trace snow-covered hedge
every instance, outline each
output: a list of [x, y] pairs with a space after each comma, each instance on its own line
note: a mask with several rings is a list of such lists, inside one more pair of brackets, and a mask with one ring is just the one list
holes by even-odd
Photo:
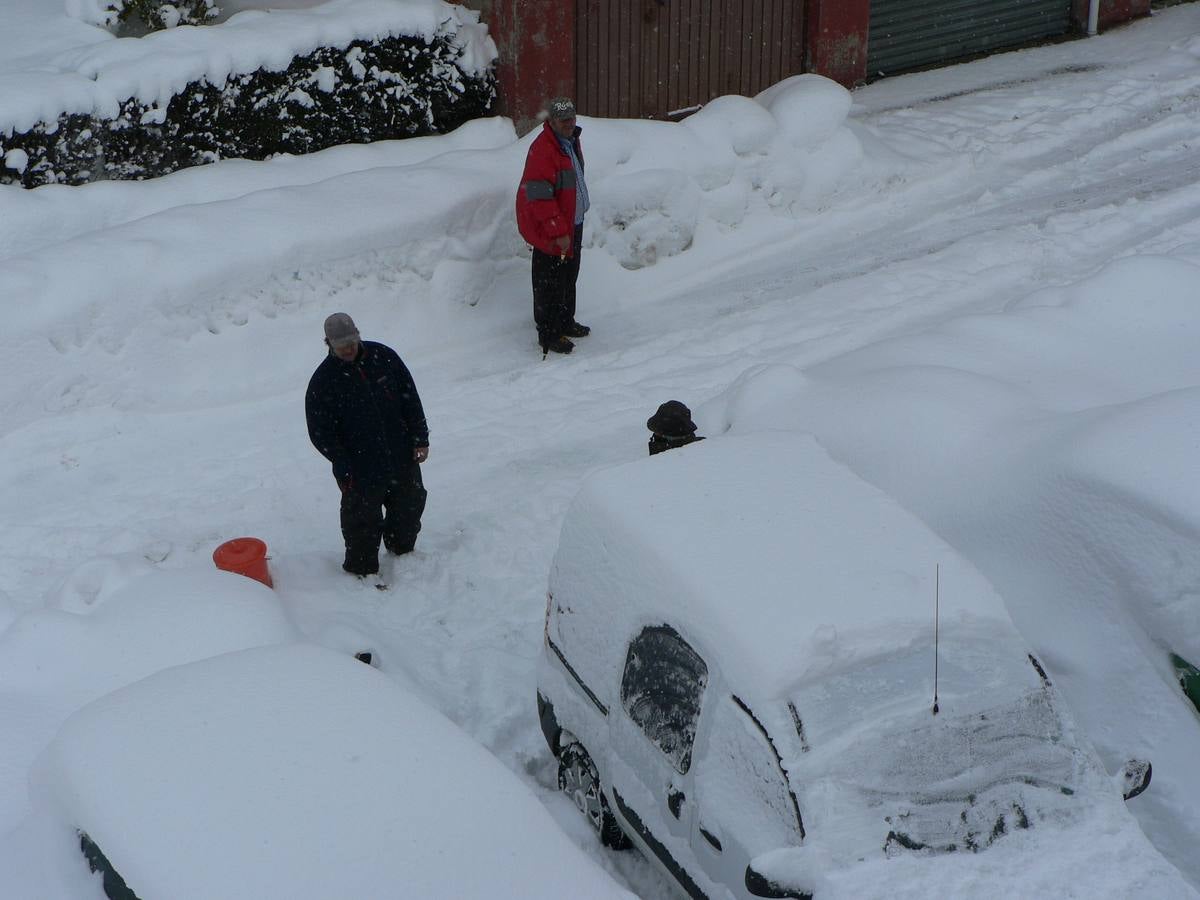
[[199, 25], [206, 24], [218, 15], [219, 11], [213, 0], [176, 0], [170, 3], [159, 0], [66, 0], [66, 8], [68, 15], [86, 22], [111, 29], [118, 33], [130, 28], [152, 30], [171, 28], [181, 25]]
[[494, 45], [473, 13], [432, 0], [382, 6], [369, 0], [336, 0], [318, 9], [281, 14], [245, 13], [223, 25], [112, 41], [69, 76], [89, 78], [82, 91], [69, 82], [58, 114], [0, 123], [0, 182], [33, 187], [53, 183], [80, 184], [101, 179], [142, 179], [225, 158], [262, 159], [278, 153], [302, 154], [336, 145], [446, 132], [490, 111], [495, 97]]

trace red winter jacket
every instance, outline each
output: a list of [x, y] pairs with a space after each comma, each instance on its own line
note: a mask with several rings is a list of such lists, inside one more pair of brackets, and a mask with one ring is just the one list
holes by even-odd
[[[525, 241], [544, 253], [558, 256], [560, 251], [554, 244], [555, 239], [562, 236], [573, 237], [576, 205], [576, 178], [570, 157], [560, 144], [558, 138], [548, 122], [543, 125], [543, 131], [530, 145], [521, 181], [516, 198], [516, 215], [519, 232]], [[579, 139], [581, 128], [575, 127], [573, 139], [575, 151], [583, 167], [583, 157]], [[572, 245], [567, 254], [573, 256], [576, 248]]]

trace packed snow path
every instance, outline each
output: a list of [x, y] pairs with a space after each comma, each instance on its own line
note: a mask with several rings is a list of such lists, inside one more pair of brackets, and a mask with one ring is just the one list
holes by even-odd
[[[554, 771], [534, 716], [533, 669], [539, 646], [547, 570], [564, 509], [584, 473], [645, 454], [645, 417], [671, 396], [700, 408], [702, 432], [724, 424], [702, 408], [752, 366], [780, 362], [803, 370], [886, 338], [908, 335], [961, 314], [1000, 311], [1046, 286], [1077, 282], [1118, 256], [1152, 252], [1200, 263], [1200, 61], [1179, 36], [1200, 31], [1200, 8], [1186, 5], [1099, 38], [1000, 56], [966, 66], [889, 80], [858, 91], [850, 122], [863, 139], [893, 152], [893, 175], [868, 189], [845, 192], [816, 214], [756, 221], [643, 269], [627, 272], [599, 249], [585, 252], [578, 317], [595, 329], [573, 355], [540, 362], [530, 320], [527, 261], [501, 262], [478, 307], [451, 303], [472, 275], [426, 279], [374, 253], [223, 293], [214, 312], [202, 296], [181, 320], [158, 321], [132, 341], [74, 322], [79, 339], [46, 349], [47, 371], [5, 372], [12, 397], [28, 392], [40, 406], [16, 409], [22, 428], [1, 431], [2, 489], [13, 515], [5, 545], [0, 630], [18, 609], [96, 592], [106, 573], [87, 561], [110, 554], [169, 569], [202, 564], [217, 542], [250, 533], [269, 541], [277, 590], [304, 633], [337, 649], [374, 649], [384, 672], [412, 685], [541, 790], [563, 825], [589, 848], [587, 830], [553, 789]], [[310, 324], [336, 308], [353, 311], [366, 336], [395, 346], [412, 369], [430, 418], [433, 451], [424, 471], [431, 498], [417, 552], [396, 562], [392, 590], [379, 593], [341, 575], [335, 485], [305, 436], [301, 392], [323, 349]], [[1142, 821], [1159, 848], [1200, 886], [1194, 847], [1200, 822], [1192, 819]], [[595, 845], [591, 851], [644, 897], [663, 896], [665, 885], [635, 854], [616, 856]], [[82, 375], [56, 384], [58, 356], [85, 358]], [[1162, 807], [1130, 805], [1135, 813], [1158, 817]], [[49, 250], [62, 234], [20, 249]]]

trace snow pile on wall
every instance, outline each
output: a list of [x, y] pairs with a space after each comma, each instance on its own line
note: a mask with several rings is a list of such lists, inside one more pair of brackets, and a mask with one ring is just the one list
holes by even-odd
[[627, 269], [641, 268], [689, 249], [702, 222], [710, 220], [724, 227], [738, 226], [756, 203], [785, 214], [797, 215], [819, 209], [864, 159], [863, 145], [844, 123], [852, 102], [849, 92], [831, 80], [815, 75], [801, 75], [784, 80], [753, 99], [733, 95], [717, 98], [680, 124], [620, 122], [620, 127], [603, 132], [599, 146], [585, 133], [584, 146], [589, 162], [598, 158], [613, 172], [588, 183], [593, 198], [591, 244], [605, 248]]

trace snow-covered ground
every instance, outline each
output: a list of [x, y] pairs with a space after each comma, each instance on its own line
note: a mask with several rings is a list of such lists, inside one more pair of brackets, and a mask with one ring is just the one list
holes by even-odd
[[[801, 78], [758, 99], [724, 98], [681, 124], [583, 120], [592, 202], [580, 286], [579, 318], [595, 328], [571, 356], [541, 362], [531, 323], [528, 264], [510, 214], [525, 147], [503, 120], [475, 123], [445, 138], [328, 151], [310, 158], [221, 163], [151, 182], [0, 191], [0, 286], [5, 318], [0, 357], [0, 493], [6, 498], [0, 593], [0, 724], [0, 833], [27, 834], [26, 774], [65, 716], [100, 692], [205, 651], [183, 619], [167, 628], [162, 605], [143, 596], [141, 574], [181, 583], [153, 594], [226, 622], [228, 599], [200, 603], [189, 588], [221, 540], [252, 533], [269, 542], [277, 601], [289, 630], [338, 650], [375, 649], [382, 671], [420, 693], [532, 785], [570, 836], [641, 897], [666, 896], [667, 886], [637, 855], [605, 852], [559, 794], [532, 699], [547, 576], [563, 514], [584, 473], [645, 454], [645, 418], [666, 398], [687, 401], [709, 439], [766, 428], [808, 429], [842, 462], [898, 500], [990, 579], [1111, 772], [1132, 754], [1155, 762], [1153, 787], [1127, 806], [1155, 847], [1179, 870], [1177, 897], [1199, 888], [1200, 720], [1171, 678], [1166, 649], [1200, 660], [1200, 526], [1194, 477], [1200, 248], [1200, 6], [1192, 3], [1100, 36], [881, 82], [848, 95], [821, 79]], [[395, 346], [413, 371], [430, 419], [429, 505], [417, 551], [397, 563], [390, 592], [370, 591], [341, 574], [336, 487], [304, 432], [302, 390], [322, 355], [320, 320], [339, 308], [352, 313], [366, 336]], [[947, 860], [934, 883], [904, 883], [905, 865], [881, 862], [880, 895], [1111, 894], [1120, 846], [1082, 873], [1055, 869], [1053, 846], [1030, 840]], [[0, 871], [17, 896], [45, 896], [25, 840], [0, 841]], [[229, 619], [233, 648], [277, 640]]]

